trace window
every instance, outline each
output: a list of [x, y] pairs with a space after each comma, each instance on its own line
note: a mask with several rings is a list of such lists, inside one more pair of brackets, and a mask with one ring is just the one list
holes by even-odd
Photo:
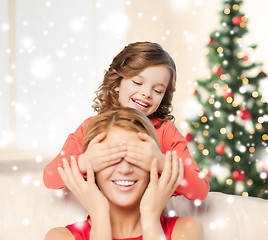
[[104, 71], [109, 65], [113, 57], [125, 46], [125, 35], [127, 20], [125, 16], [124, 0], [110, 1], [93, 1], [52, 0], [48, 1], [38, 0], [7, 0], [0, 2], [0, 45], [1, 51], [0, 60], [0, 150], [1, 155], [0, 160], [4, 160], [8, 158], [17, 158], [16, 154], [21, 157], [31, 152], [42, 154], [46, 153], [51, 154], [59, 151], [69, 133], [74, 131], [83, 120], [94, 114], [91, 107], [94, 93], [102, 79]]

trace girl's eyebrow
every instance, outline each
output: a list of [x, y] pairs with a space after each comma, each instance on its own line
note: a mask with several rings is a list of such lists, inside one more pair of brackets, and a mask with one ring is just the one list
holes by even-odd
[[[144, 79], [147, 79], [145, 77], [139, 74], [134, 77], [137, 77]], [[157, 85], [160, 85], [163, 86], [166, 90], [167, 86], [165, 84], [161, 83], [157, 83]]]

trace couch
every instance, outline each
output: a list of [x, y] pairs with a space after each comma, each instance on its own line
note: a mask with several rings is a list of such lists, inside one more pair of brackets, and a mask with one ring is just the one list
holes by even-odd
[[207, 199], [203, 202], [193, 202], [188, 200], [181, 196], [171, 198], [167, 206], [167, 211], [170, 215], [185, 216], [195, 216], [203, 223], [205, 234], [205, 240], [252, 240], [256, 239], [261, 240], [268, 240], [268, 200], [252, 197], [246, 197], [230, 195], [217, 192], [209, 192]]
[[[86, 214], [74, 196], [65, 190], [49, 190], [44, 187], [42, 181], [42, 171], [38, 170], [36, 171], [13, 171], [10, 173], [1, 172], [0, 177], [1, 192], [0, 205], [0, 239], [9, 240], [19, 239], [22, 240], [43, 240], [46, 232], [52, 227], [63, 226], [85, 218]], [[256, 239], [261, 240], [268, 239], [268, 200], [263, 200], [258, 198], [234, 196], [216, 192], [209, 192], [207, 199], [203, 202], [192, 202], [181, 196], [177, 197], [172, 197], [167, 206], [167, 211], [170, 215], [187, 216], [185, 215], [195, 216], [203, 222], [206, 240], [249, 240]]]

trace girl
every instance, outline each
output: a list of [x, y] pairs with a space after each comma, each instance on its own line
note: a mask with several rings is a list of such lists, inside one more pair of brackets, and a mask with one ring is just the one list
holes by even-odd
[[[138, 42], [126, 46], [113, 60], [108, 70], [104, 75], [104, 79], [98, 90], [94, 101], [93, 108], [98, 112], [111, 107], [122, 106], [129, 107], [137, 109], [150, 119], [155, 127], [160, 143], [160, 149], [155, 142], [145, 134], [139, 134], [140, 139], [143, 140], [139, 144], [127, 141], [108, 145], [103, 142], [106, 136], [105, 131], [92, 140], [83, 154], [82, 151], [82, 145], [86, 130], [91, 118], [86, 119], [78, 128], [74, 133], [69, 135], [61, 151], [52, 162], [48, 164], [44, 170], [43, 179], [46, 187], [55, 189], [62, 188], [65, 186], [57, 170], [57, 166], [62, 166], [62, 159], [65, 158], [69, 163], [72, 156], [76, 159], [80, 173], [85, 177], [88, 164], [91, 163], [94, 172], [98, 172], [108, 166], [118, 163], [122, 157], [125, 157], [128, 161], [149, 171], [153, 158], [157, 159], [159, 174], [163, 171], [165, 160], [165, 152], [175, 150], [184, 163], [184, 179], [173, 195], [182, 195], [191, 200], [204, 200], [208, 194], [209, 188], [209, 184], [207, 180], [198, 168], [196, 163], [188, 151], [186, 139], [181, 135], [172, 122], [174, 118], [171, 114], [172, 107], [171, 102], [175, 90], [176, 76], [176, 69], [174, 61], [167, 52], [163, 50], [161, 46], [155, 43], [145, 42]], [[147, 161], [144, 160], [146, 156]]]
[[[87, 220], [69, 225], [64, 228], [54, 228], [47, 233], [45, 240], [75, 240], [103, 240], [120, 239], [145, 240], [149, 239], [162, 240], [166, 239], [177, 240], [181, 239], [186, 240], [192, 239], [199, 240], [203, 240], [203, 230], [199, 221], [192, 217], [172, 218], [164, 217], [161, 213], [167, 202], [180, 183], [183, 177], [183, 163], [179, 160], [175, 151], [166, 153], [165, 158], [165, 164], [160, 178], [158, 180], [157, 166], [157, 162], [154, 158], [149, 172], [135, 165], [123, 158], [117, 163], [101, 170], [94, 175], [92, 167], [90, 163], [88, 165], [86, 182], [80, 174], [76, 161], [72, 157], [70, 169], [68, 162], [64, 160], [63, 169], [59, 167], [59, 172], [63, 181], [69, 189], [73, 192], [90, 216]], [[84, 146], [83, 148], [85, 152], [89, 143], [101, 132], [106, 131], [106, 137], [104, 143], [109, 144], [124, 141], [142, 142], [137, 132], [148, 134], [157, 144], [158, 139], [153, 126], [147, 118], [137, 110], [129, 108], [118, 108], [103, 112], [92, 119], [85, 137]]]

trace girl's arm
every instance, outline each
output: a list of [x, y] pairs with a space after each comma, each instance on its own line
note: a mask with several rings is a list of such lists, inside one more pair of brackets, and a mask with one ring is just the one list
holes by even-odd
[[176, 150], [179, 158], [182, 159], [184, 166], [184, 180], [180, 186], [176, 190], [173, 195], [183, 195], [190, 200], [194, 200], [198, 199], [202, 201], [206, 199], [208, 193], [210, 188], [209, 183], [205, 176], [202, 173], [198, 167], [195, 161], [191, 155], [188, 149], [186, 140], [181, 134], [172, 122], [165, 121], [159, 129], [156, 129], [160, 142], [162, 152]]
[[176, 190], [173, 195], [183, 195], [190, 200], [194, 200], [198, 199], [202, 201], [206, 199], [209, 189], [209, 184], [203, 173], [201, 172], [192, 156], [191, 156], [187, 147], [187, 143], [186, 139], [182, 136], [173, 123], [165, 121], [160, 127], [156, 129], [157, 134], [160, 142], [161, 150], [153, 139], [147, 135], [143, 133], [138, 134], [142, 141], [138, 142], [127, 142], [127, 155], [125, 159], [133, 164], [137, 165], [144, 169], [148, 171], [150, 170], [151, 162], [156, 157], [158, 161], [158, 170], [161, 175], [165, 164], [165, 158], [163, 153], [174, 150], [178, 153], [178, 158], [181, 159], [184, 165], [184, 179], [182, 183]]
[[110, 144], [102, 143], [106, 136], [106, 133], [102, 133], [98, 135], [90, 141], [86, 150], [83, 154], [82, 151], [82, 147], [84, 139], [88, 126], [90, 119], [87, 119], [82, 123], [74, 133], [69, 135], [61, 151], [55, 159], [44, 168], [43, 178], [45, 186], [49, 188], [56, 189], [65, 187], [64, 183], [60, 177], [57, 170], [58, 167], [62, 167], [62, 163], [63, 159], [70, 163], [71, 157], [75, 159], [81, 174], [86, 178], [86, 173], [88, 165], [90, 162], [95, 173], [111, 165], [118, 163], [126, 154], [126, 146], [118, 144]]
[[65, 185], [62, 180], [57, 170], [58, 167], [62, 167], [62, 161], [64, 157], [69, 163], [70, 161], [70, 157], [73, 156], [76, 160], [78, 163], [78, 159], [82, 152], [82, 147], [83, 141], [90, 119], [90, 118], [84, 121], [77, 129], [74, 133], [70, 134], [66, 140], [60, 152], [45, 168], [43, 173], [43, 177], [44, 185], [48, 188], [55, 189], [59, 189], [65, 187]]

